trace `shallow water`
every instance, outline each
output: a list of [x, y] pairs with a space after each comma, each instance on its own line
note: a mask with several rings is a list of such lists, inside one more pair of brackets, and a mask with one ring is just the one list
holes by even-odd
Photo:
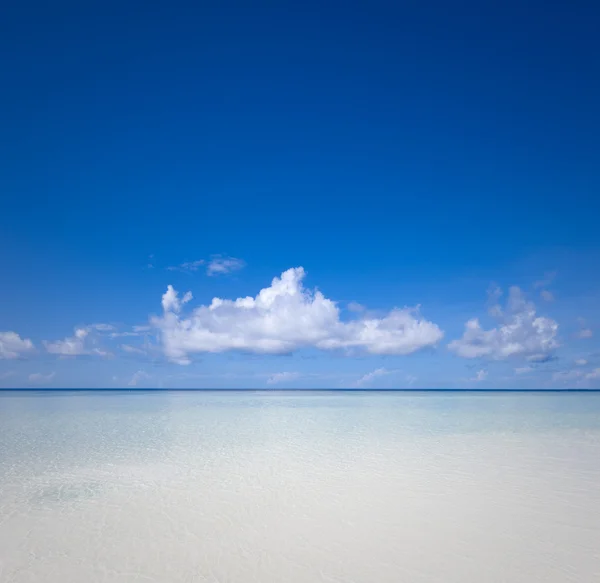
[[242, 393], [170, 392], [106, 393], [0, 392], [0, 579], [1, 583], [162, 582], [294, 583], [333, 582], [357, 583], [588, 582], [600, 581], [600, 393], [553, 394], [377, 393]]

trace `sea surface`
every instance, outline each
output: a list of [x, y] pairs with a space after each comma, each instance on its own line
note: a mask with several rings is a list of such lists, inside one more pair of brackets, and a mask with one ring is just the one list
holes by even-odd
[[553, 393], [203, 392], [6, 392], [0, 393], [0, 583], [200, 582], [243, 583], [482, 583], [592, 583], [600, 581], [600, 393]]

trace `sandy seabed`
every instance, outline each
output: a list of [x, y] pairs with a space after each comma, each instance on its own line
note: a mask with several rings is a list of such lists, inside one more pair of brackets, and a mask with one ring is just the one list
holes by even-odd
[[336, 394], [81, 393], [6, 393], [0, 397], [0, 583], [200, 582], [243, 583], [397, 583], [402, 582], [455, 583], [600, 582], [600, 395]]

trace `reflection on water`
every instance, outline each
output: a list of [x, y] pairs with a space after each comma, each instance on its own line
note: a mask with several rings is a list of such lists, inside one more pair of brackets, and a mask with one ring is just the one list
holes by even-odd
[[247, 583], [340, 581], [361, 583], [410, 581], [473, 582], [592, 582], [600, 578], [600, 394], [535, 394], [195, 393], [191, 392], [103, 393], [12, 393], [0, 393], [0, 582], [222, 581]]

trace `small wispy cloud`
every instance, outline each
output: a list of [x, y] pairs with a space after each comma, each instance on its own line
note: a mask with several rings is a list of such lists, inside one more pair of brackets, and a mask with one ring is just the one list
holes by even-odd
[[375, 380], [375, 379], [393, 374], [399, 372], [396, 370], [389, 370], [385, 368], [381, 367], [370, 372], [364, 375], [355, 382], [355, 386], [359, 387], [371, 385]]
[[33, 384], [38, 384], [47, 383], [51, 381], [55, 376], [55, 372], [48, 373], [50, 374], [34, 373], [30, 374], [28, 377], [29, 382]]
[[129, 382], [128, 381], [128, 386], [137, 386], [139, 383], [152, 378], [148, 373], [142, 370], [137, 370], [132, 376]]
[[586, 366], [588, 363], [589, 362], [585, 359], [581, 358], [575, 360], [575, 365], [578, 366]]
[[209, 276], [225, 275], [241, 269], [247, 264], [241, 259], [220, 254], [212, 255], [210, 259], [199, 259], [191, 261], [187, 261], [180, 264], [167, 267], [168, 271], [179, 271], [185, 273], [195, 273], [204, 268], [206, 274]]
[[134, 332], [146, 332], [152, 329], [151, 328], [149, 325], [136, 325], [132, 327]]
[[200, 259], [193, 261], [188, 261], [181, 264], [175, 266], [171, 266], [167, 267], [167, 270], [171, 271], [192, 272], [196, 272], [207, 263], [204, 259]]
[[151, 330], [151, 327], [148, 325], [135, 325], [131, 327], [131, 330], [118, 331], [114, 331], [109, 334], [109, 338], [132, 337], [138, 337], [143, 335]]
[[208, 263], [206, 270], [207, 275], [211, 276], [228, 274], [241, 269], [245, 266], [245, 262], [242, 260], [237, 258], [219, 255], [214, 255]]
[[543, 290], [540, 292], [540, 296], [545, 302], [550, 302], [554, 301], [554, 294], [551, 292], [547, 290]]
[[359, 313], [364, 312], [366, 308], [362, 305], [360, 303], [354, 302], [349, 302], [347, 305], [347, 309], [352, 312]]
[[488, 372], [486, 370], [482, 369], [476, 373], [474, 377], [467, 379], [473, 382], [481, 382], [486, 380], [488, 376]]
[[290, 382], [296, 380], [301, 376], [299, 372], [278, 372], [280, 373], [275, 373], [269, 376], [267, 380], [267, 384], [277, 384], [281, 383]]
[[408, 374], [405, 379], [407, 386], [413, 386], [418, 379], [418, 377], [414, 375]]
[[131, 345], [125, 344], [121, 344], [120, 346], [121, 350], [128, 353], [135, 354], [145, 355], [146, 351], [140, 348]]
[[103, 323], [98, 323], [90, 326], [88, 327], [90, 328], [100, 332], [111, 332], [117, 329], [114, 325]]
[[515, 374], [519, 375], [523, 375], [528, 373], [534, 370], [533, 367], [529, 366], [526, 366], [522, 367], [518, 367], [514, 369]]

